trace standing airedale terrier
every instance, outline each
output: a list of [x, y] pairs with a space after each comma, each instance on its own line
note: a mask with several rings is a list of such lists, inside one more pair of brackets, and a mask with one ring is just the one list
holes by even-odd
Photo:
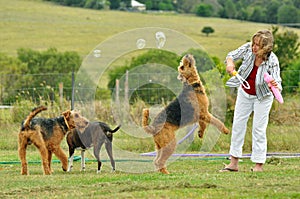
[[21, 175], [28, 175], [26, 156], [26, 147], [32, 143], [39, 149], [41, 156], [44, 174], [49, 175], [51, 174], [51, 167], [52, 153], [54, 153], [59, 159], [61, 161], [63, 170], [66, 171], [68, 164], [68, 160], [66, 155], [62, 149], [61, 150], [60, 144], [67, 132], [71, 129], [77, 127], [81, 128], [87, 126], [88, 120], [83, 117], [78, 113], [74, 111], [69, 110], [62, 113], [62, 116], [54, 118], [34, 118], [38, 113], [42, 111], [48, 109], [44, 106], [39, 106], [41, 107], [34, 108], [24, 121], [22, 122], [21, 129], [18, 136], [18, 147], [19, 157], [21, 161], [22, 166]]
[[175, 131], [184, 126], [197, 122], [199, 123], [199, 130], [198, 134], [200, 138], [202, 138], [207, 125], [210, 123], [217, 127], [223, 133], [227, 134], [230, 132], [221, 121], [208, 112], [209, 101], [205, 92], [205, 89], [200, 79], [195, 66], [195, 61], [192, 55], [186, 54], [182, 59], [178, 68], [179, 74], [177, 78], [183, 82], [183, 89], [177, 98], [173, 101], [161, 112], [155, 117], [152, 124], [148, 126], [149, 113], [149, 109], [144, 109], [142, 123], [144, 130], [148, 133], [153, 135], [157, 153], [154, 163], [158, 171], [165, 174], [169, 173], [166, 168], [165, 164], [167, 160], [173, 153], [176, 147]]

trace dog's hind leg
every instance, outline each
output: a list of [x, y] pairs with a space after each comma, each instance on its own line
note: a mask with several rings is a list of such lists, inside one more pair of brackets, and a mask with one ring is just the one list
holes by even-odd
[[28, 175], [28, 167], [26, 158], [26, 154], [27, 142], [28, 142], [26, 137], [24, 136], [20, 133], [19, 135], [18, 146], [18, 150], [19, 156], [21, 163], [21, 174], [24, 175]]
[[48, 149], [47, 149], [44, 141], [40, 132], [35, 132], [32, 134], [33, 135], [29, 137], [31, 142], [37, 147], [40, 153], [42, 161], [43, 168], [44, 170], [44, 174], [46, 175], [50, 175], [51, 173], [51, 171], [49, 167], [48, 156]]
[[161, 148], [157, 151], [157, 156], [154, 163], [155, 163], [156, 169], [160, 172], [164, 174], [169, 174], [169, 173], [166, 167], [166, 162], [173, 153], [175, 151], [176, 145], [176, 139], [174, 139], [170, 141], [169, 144]]
[[83, 148], [81, 151], [81, 171], [85, 171], [85, 151]]
[[112, 168], [112, 172], [116, 171], [115, 170], [115, 162], [113, 156], [112, 148], [112, 144], [108, 139], [105, 144], [105, 146], [108, 156], [109, 156]]
[[161, 151], [161, 149], [156, 149], [156, 156], [153, 162], [154, 162], [155, 168], [157, 170], [161, 169], [159, 168], [162, 167], [164, 166], [161, 166], [160, 167], [159, 162], [161, 154], [162, 149]]
[[98, 162], [98, 166], [97, 173], [100, 173], [101, 171], [102, 161], [101, 163], [100, 156], [100, 150], [104, 142], [104, 139], [102, 142], [102, 140], [100, 141], [99, 142], [94, 144], [94, 155]]

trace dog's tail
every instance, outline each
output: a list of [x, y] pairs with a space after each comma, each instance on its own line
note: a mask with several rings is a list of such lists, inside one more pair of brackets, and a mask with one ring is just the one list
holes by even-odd
[[33, 109], [32, 110], [25, 120], [24, 121], [22, 125], [22, 130], [27, 129], [30, 127], [30, 123], [32, 119], [33, 118], [39, 113], [42, 111], [47, 110], [47, 107], [45, 106], [41, 106], [37, 107]]
[[114, 133], [118, 131], [120, 129], [121, 125], [118, 125], [115, 129], [111, 129], [106, 123], [102, 122], [98, 122], [98, 123], [104, 132], [107, 132]]
[[149, 116], [149, 109], [146, 108], [144, 109], [143, 110], [142, 125], [145, 132], [153, 135], [157, 133], [156, 132], [153, 126], [151, 126], [148, 124]]
[[114, 133], [118, 131], [120, 129], [121, 125], [119, 125], [114, 129], [113, 130], [109, 128], [109, 130], [107, 130], [111, 133]]

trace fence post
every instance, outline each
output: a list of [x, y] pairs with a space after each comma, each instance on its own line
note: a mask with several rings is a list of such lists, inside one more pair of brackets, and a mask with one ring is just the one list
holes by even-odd
[[124, 102], [125, 113], [129, 113], [130, 106], [129, 105], [129, 82], [128, 84], [129, 78], [129, 72], [127, 69], [126, 72], [124, 87], [124, 100], [123, 104]]
[[61, 111], [63, 107], [63, 82], [60, 82], [59, 85], [59, 92], [60, 106]]
[[74, 88], [75, 90], [74, 86], [75, 87], [74, 83], [75, 85], [74, 71], [73, 69], [72, 74], [72, 94], [71, 98], [72, 96], [71, 103], [71, 110], [74, 110]]
[[124, 88], [125, 94], [124, 92], [125, 97], [124, 95], [125, 100], [124, 101], [126, 106], [127, 106], [129, 102], [129, 98], [128, 94], [129, 96], [129, 91], [128, 78], [129, 74], [128, 70], [126, 70], [125, 83], [124, 87], [126, 88]]
[[119, 105], [120, 104], [119, 97], [119, 81], [120, 80], [116, 79], [116, 97], [115, 95], [116, 99], [116, 104]]

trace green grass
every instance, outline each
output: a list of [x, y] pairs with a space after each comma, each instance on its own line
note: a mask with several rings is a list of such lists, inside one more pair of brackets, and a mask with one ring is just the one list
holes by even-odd
[[[137, 28], [152, 27], [159, 27], [171, 29], [179, 32], [194, 40], [205, 48], [210, 55], [224, 59], [227, 53], [240, 45], [250, 38], [258, 29], [271, 28], [271, 24], [265, 24], [246, 22], [216, 18], [203, 18], [192, 15], [139, 13], [112, 11], [100, 11], [76, 8], [65, 7], [37, 0], [9, 0], [11, 1], [0, 0], [0, 27], [1, 31], [0, 38], [0, 51], [12, 55], [16, 55], [16, 50], [21, 47], [30, 48], [37, 50], [44, 50], [50, 47], [55, 47], [60, 51], [77, 51], [83, 57], [90, 53], [99, 43], [119, 33]], [[210, 26], [216, 31], [208, 37], [201, 33], [201, 29], [205, 26]], [[292, 29], [297, 33], [300, 35], [300, 29]]]
[[[29, 146], [27, 152], [28, 168], [31, 175], [27, 176], [20, 175], [21, 167], [17, 153], [17, 137], [19, 124], [2, 124], [0, 144], [1, 148], [0, 153], [0, 198], [68, 198], [72, 197], [99, 198], [197, 198], [299, 198], [300, 185], [300, 158], [281, 158], [271, 157], [264, 166], [265, 172], [261, 173], [252, 173], [250, 170], [253, 164], [249, 159], [244, 159], [240, 162], [239, 173], [221, 173], [217, 171], [223, 167], [223, 163], [230, 162], [224, 157], [202, 158], [181, 158], [169, 162], [167, 166], [172, 175], [164, 175], [148, 170], [144, 173], [131, 173], [137, 170], [143, 170], [143, 165], [147, 164], [147, 168], [153, 168], [152, 161], [153, 157], [148, 158], [146, 163], [141, 159], [133, 159], [122, 157], [116, 158], [119, 154], [115, 153], [117, 169], [115, 173], [110, 173], [110, 164], [103, 146], [102, 152], [103, 168], [101, 174], [96, 174], [97, 165], [91, 151], [86, 152], [87, 161], [86, 172], [80, 172], [80, 161], [74, 162], [74, 167], [72, 173], [66, 173], [61, 170], [61, 164], [57, 162], [57, 158], [53, 156], [52, 168], [54, 172], [51, 176], [43, 176], [39, 153], [35, 147]], [[268, 140], [269, 152], [280, 152], [299, 153], [299, 126], [279, 125], [270, 123], [268, 129]], [[114, 148], [118, 146], [125, 150], [138, 153], [151, 151], [153, 145], [152, 141], [133, 139], [122, 132], [118, 132], [114, 138]], [[221, 135], [216, 145], [211, 153], [228, 153], [231, 136]], [[250, 129], [248, 129], [245, 145], [245, 153], [249, 153], [251, 149], [251, 142]], [[196, 138], [189, 153], [197, 153], [201, 145], [201, 141]], [[61, 145], [67, 154], [68, 148], [64, 140]], [[130, 172], [123, 172], [124, 165], [129, 168]], [[80, 155], [78, 150], [75, 155]]]
[[218, 171], [222, 166], [222, 162], [228, 162], [228, 160], [222, 159], [217, 160], [190, 158], [182, 158], [169, 165], [170, 175], [164, 175], [154, 172], [139, 174], [125, 173], [118, 171], [114, 173], [110, 173], [107, 162], [104, 162], [104, 167], [102, 173], [98, 174], [95, 173], [96, 163], [89, 163], [85, 172], [79, 172], [80, 162], [75, 162], [75, 169], [70, 173], [66, 173], [60, 170], [60, 163], [53, 163], [52, 167], [54, 171], [53, 175], [49, 176], [43, 176], [40, 164], [29, 164], [30, 176], [24, 176], [20, 175], [20, 165], [0, 165], [1, 171], [1, 185], [0, 198], [68, 198], [72, 197], [97, 198], [195, 198], [281, 198], [296, 198], [300, 197], [299, 191], [300, 187], [299, 181], [300, 177], [299, 168], [300, 158], [288, 159], [278, 159], [278, 161], [271, 161], [265, 165], [265, 172], [261, 173], [253, 173], [249, 170], [253, 165], [247, 158], [240, 163], [240, 172], [234, 173], [219, 173]]

